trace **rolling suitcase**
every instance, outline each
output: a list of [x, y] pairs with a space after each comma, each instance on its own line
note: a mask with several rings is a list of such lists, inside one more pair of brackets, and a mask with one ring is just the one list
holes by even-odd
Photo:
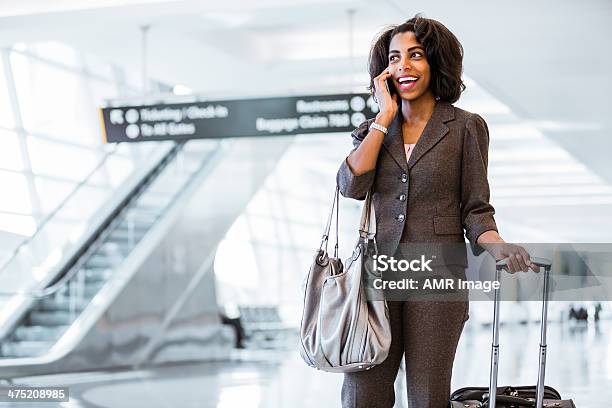
[[[563, 400], [555, 388], [544, 386], [546, 359], [546, 346], [547, 315], [550, 269], [551, 271], [551, 261], [543, 258], [533, 258], [531, 262], [544, 269], [544, 278], [539, 361], [537, 386], [519, 386], [515, 387], [507, 386], [497, 387], [499, 352], [499, 287], [494, 290], [493, 338], [491, 354], [490, 381], [489, 387], [467, 387], [456, 390], [450, 397], [449, 408], [478, 408], [483, 407], [492, 408], [499, 407], [520, 408], [524, 407], [545, 408], [576, 408], [572, 400]], [[506, 260], [497, 261], [495, 280], [499, 281], [501, 272], [507, 264]]]

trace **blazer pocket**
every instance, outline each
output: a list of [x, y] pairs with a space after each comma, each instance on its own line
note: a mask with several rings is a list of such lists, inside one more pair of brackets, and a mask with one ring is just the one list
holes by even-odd
[[463, 234], [464, 232], [460, 216], [434, 216], [434, 230], [435, 234], [441, 235], [452, 234]]

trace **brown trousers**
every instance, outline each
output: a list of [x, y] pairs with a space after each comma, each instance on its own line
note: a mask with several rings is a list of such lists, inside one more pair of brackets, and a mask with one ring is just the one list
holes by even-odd
[[392, 340], [388, 357], [383, 363], [367, 371], [345, 374], [341, 395], [343, 408], [392, 408], [395, 402], [394, 384], [402, 358], [405, 354], [407, 393], [409, 408], [447, 408], [449, 398], [453, 363], [458, 342], [465, 323], [469, 317], [469, 301], [388, 301], [392, 333]]

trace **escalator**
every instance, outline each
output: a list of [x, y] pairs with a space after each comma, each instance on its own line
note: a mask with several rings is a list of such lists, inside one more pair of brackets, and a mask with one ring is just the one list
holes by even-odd
[[202, 157], [199, 162], [183, 164], [181, 171], [166, 171], [184, 148], [185, 143], [177, 143], [165, 156], [120, 203], [104, 223], [94, 230], [84, 246], [68, 261], [51, 284], [44, 289], [32, 293], [33, 303], [10, 333], [5, 336], [0, 347], [0, 358], [16, 358], [40, 356], [50, 350], [111, 277], [113, 273], [162, 215], [198, 172], [202, 170], [212, 155], [212, 151]]
[[[216, 302], [213, 263], [217, 245], [272, 170], [293, 139], [260, 140], [247, 138], [238, 140], [180, 142], [169, 149], [165, 154], [118, 203], [99, 225], [92, 225], [87, 238], [48, 281], [39, 287], [19, 292], [4, 292], [0, 286], [0, 299], [20, 300], [19, 307], [8, 308], [9, 302], [0, 303], [0, 378], [13, 378], [33, 375], [163, 363], [198, 359], [223, 359], [231, 348], [233, 332], [220, 323]], [[10, 311], [12, 321], [7, 325], [6, 310]]]

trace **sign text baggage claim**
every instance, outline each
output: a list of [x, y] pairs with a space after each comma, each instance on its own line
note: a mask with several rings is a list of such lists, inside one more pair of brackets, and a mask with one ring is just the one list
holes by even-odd
[[296, 118], [286, 118], [268, 119], [260, 117], [256, 119], [256, 130], [274, 133], [291, 132], [300, 129], [308, 129], [338, 127], [338, 128], [350, 126], [351, 122], [349, 113], [332, 113], [325, 115], [316, 115], [317, 113], [332, 112], [348, 112], [350, 108], [348, 100], [328, 100], [324, 101], [316, 100], [310, 101], [296, 100], [296, 109], [297, 113], [302, 114]]
[[349, 114], [330, 114], [326, 116], [320, 116], [302, 115], [296, 118], [284, 118], [274, 119], [256, 118], [256, 131], [266, 131], [272, 133], [292, 132], [301, 129], [310, 129], [319, 128], [323, 129], [331, 127], [345, 127], [350, 125], [350, 118]]

